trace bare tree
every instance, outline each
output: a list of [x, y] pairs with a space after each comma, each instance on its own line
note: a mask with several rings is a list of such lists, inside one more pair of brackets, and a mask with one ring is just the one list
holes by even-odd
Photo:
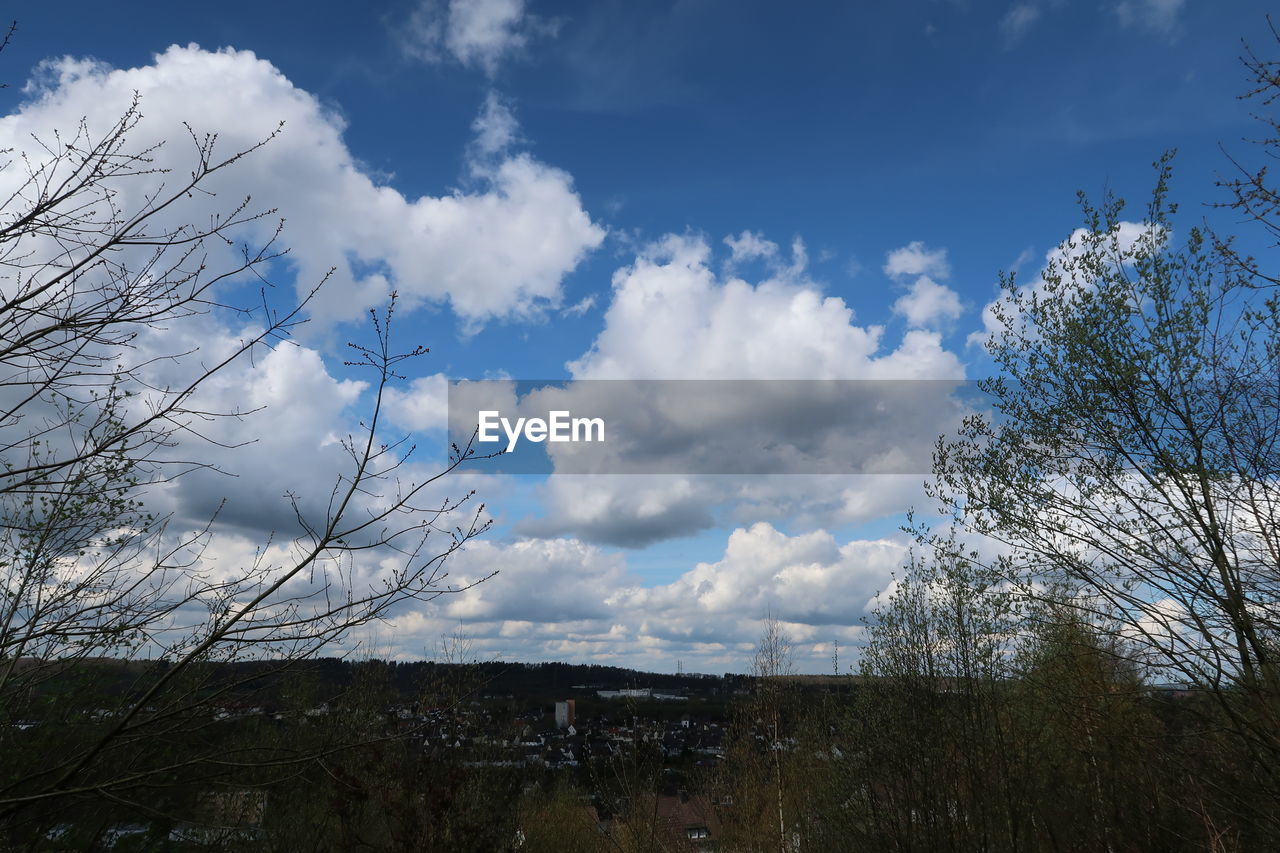
[[749, 709], [757, 727], [762, 727], [768, 767], [760, 766], [747, 775], [758, 791], [768, 799], [769, 819], [759, 826], [758, 831], [774, 835], [763, 848], [780, 850], [786, 853], [792, 846], [790, 833], [795, 834], [795, 813], [787, 808], [789, 788], [783, 753], [786, 748], [786, 725], [788, 721], [787, 682], [795, 674], [793, 641], [780, 620], [767, 612], [752, 666], [752, 674], [755, 680], [755, 695]]
[[[392, 348], [393, 299], [385, 311], [373, 313], [372, 343], [352, 346], [351, 365], [370, 373], [371, 401], [359, 427], [342, 441], [348, 461], [318, 514], [302, 496], [291, 498], [296, 528], [236, 572], [215, 571], [202, 558], [218, 531], [216, 516], [193, 534], [146, 509], [145, 490], [211, 464], [199, 448], [225, 448], [209, 425], [253, 412], [207, 410], [198, 394], [210, 379], [272, 347], [288, 346], [290, 331], [303, 320], [313, 291], [282, 311], [272, 307], [266, 278], [283, 254], [273, 210], [256, 210], [247, 198], [220, 211], [206, 187], [265, 143], [223, 155], [215, 137], [188, 129], [192, 167], [183, 175], [158, 167], [155, 148], [132, 147], [141, 116], [136, 98], [117, 122], [99, 133], [83, 122], [69, 137], [50, 130], [37, 155], [6, 153], [0, 209], [0, 821], [26, 810], [82, 796], [143, 803], [148, 787], [197, 774], [217, 776], [305, 761], [340, 743], [293, 749], [262, 742], [235, 746], [199, 734], [216, 699], [346, 638], [354, 629], [451, 590], [445, 569], [447, 558], [487, 527], [483, 506], [471, 506], [471, 492], [453, 500], [438, 497], [439, 481], [472, 452], [457, 447], [442, 471], [412, 479], [412, 445], [384, 435], [383, 396], [406, 362], [426, 352], [421, 346], [402, 353]], [[139, 344], [145, 335], [204, 317], [236, 315], [253, 331], [179, 382], [158, 382], [156, 366], [198, 363], [200, 352], [160, 352]], [[273, 660], [273, 665], [229, 680], [208, 665], [233, 660]], [[74, 689], [110, 668], [118, 690]], [[249, 304], [232, 303], [247, 281], [261, 282]]]
[[[1219, 186], [1227, 190], [1232, 200], [1219, 205], [1234, 210], [1262, 229], [1272, 248], [1280, 244], [1280, 192], [1267, 165], [1280, 153], [1280, 119], [1271, 111], [1280, 97], [1280, 61], [1261, 55], [1246, 42], [1241, 60], [1250, 79], [1250, 88], [1242, 95], [1242, 99], [1261, 106], [1264, 110], [1254, 113], [1263, 135], [1250, 140], [1263, 150], [1262, 166], [1256, 166], [1224, 146], [1224, 151], [1233, 168], [1233, 176], [1219, 179]], [[1230, 237], [1217, 237], [1217, 246], [1223, 255], [1257, 281], [1271, 285], [1280, 284], [1280, 279], [1273, 270], [1267, 269], [1259, 259], [1237, 249]], [[1280, 33], [1269, 15], [1267, 21], [1273, 45], [1280, 45]]]

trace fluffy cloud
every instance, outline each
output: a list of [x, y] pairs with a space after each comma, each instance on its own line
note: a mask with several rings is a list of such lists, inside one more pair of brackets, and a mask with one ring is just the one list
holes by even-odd
[[636, 581], [626, 573], [623, 557], [574, 540], [522, 540], [505, 545], [482, 541], [471, 545], [450, 562], [450, 582], [460, 586], [474, 584], [498, 569], [501, 580], [471, 586], [466, 591], [441, 598], [443, 613], [447, 618], [469, 622], [521, 621], [543, 623], [560, 623], [587, 620], [606, 620], [612, 617], [606, 601], [618, 590]]
[[778, 618], [798, 642], [801, 667], [812, 670], [827, 667], [832, 641], [851, 647], [861, 638], [860, 620], [878, 593], [888, 587], [908, 548], [896, 539], [857, 540], [841, 544], [825, 530], [790, 537], [765, 522], [732, 531], [719, 560], [701, 563], [669, 583], [643, 587], [620, 558], [573, 539], [519, 541], [505, 544], [475, 543], [451, 561], [451, 581], [461, 584], [481, 579], [494, 567], [503, 567], [500, 576], [391, 620], [397, 644], [411, 654], [462, 624], [479, 656], [548, 659], [586, 656], [618, 663], [652, 667], [681, 658], [687, 669], [710, 671], [746, 668], [766, 613]]
[[[144, 570], [138, 579], [144, 588], [153, 585], [163, 596], [203, 589], [198, 599], [185, 601], [173, 618], [178, 625], [202, 624], [226, 589], [240, 589], [242, 602], [266, 588], [265, 578], [282, 579], [306, 549], [303, 527], [324, 528], [357, 466], [351, 451], [360, 444], [360, 412], [370, 402], [367, 382], [333, 376], [316, 349], [284, 343], [235, 360], [206, 378], [183, 404], [190, 414], [164, 441], [141, 449], [158, 477], [129, 494], [165, 521], [159, 540], [146, 543], [133, 566]], [[137, 382], [128, 381], [123, 389], [137, 394], [126, 405], [148, 412], [173, 389], [186, 388], [210, 366], [235, 354], [258, 330], [226, 326], [207, 313], [139, 330], [132, 343], [138, 361]], [[335, 590], [349, 590], [357, 597], [396, 578], [421, 538], [418, 530], [396, 551], [383, 547], [355, 552], [353, 560], [322, 560], [292, 579], [268, 601], [268, 611], [294, 606], [301, 615], [323, 606]], [[346, 525], [354, 527], [440, 470], [437, 463], [404, 458], [393, 446], [373, 460], [365, 473], [387, 475], [382, 479], [365, 480], [345, 510]], [[448, 494], [457, 499], [476, 484], [476, 478], [453, 475], [416, 492], [422, 507], [439, 508]], [[404, 514], [370, 531], [343, 534], [352, 546], [364, 545], [398, 523], [408, 527], [431, 516]], [[425, 556], [448, 548], [447, 534], [439, 534], [426, 545]], [[159, 559], [167, 571], [149, 576], [144, 573], [149, 560]], [[432, 520], [443, 526], [466, 521], [446, 514]], [[163, 623], [154, 627], [162, 640], [178, 636], [164, 631]]]
[[[303, 290], [335, 263], [339, 272], [310, 310], [320, 324], [338, 322], [380, 302], [392, 286], [399, 289], [406, 305], [450, 301], [464, 322], [522, 316], [559, 301], [559, 280], [603, 234], [583, 212], [567, 176], [509, 148], [519, 131], [507, 107], [492, 95], [476, 120], [470, 191], [410, 199], [362, 173], [342, 142], [342, 121], [250, 52], [214, 52], [173, 46], [148, 66], [118, 71], [96, 63], [66, 59], [45, 63], [18, 110], [0, 120], [0, 147], [12, 149], [10, 168], [0, 171], [0, 189], [9, 194], [50, 155], [32, 136], [51, 142], [56, 131], [71, 141], [83, 117], [81, 144], [99, 139], [120, 119], [136, 90], [145, 116], [133, 130], [126, 151], [163, 143], [152, 155], [158, 172], [116, 181], [114, 201], [122, 211], [141, 209], [160, 181], [178, 182], [191, 170], [194, 153], [183, 124], [217, 133], [221, 157], [251, 147], [284, 121], [279, 137], [210, 180], [207, 193], [181, 198], [153, 222], [152, 233], [234, 209], [248, 194], [288, 216], [294, 253], [265, 272], [297, 276]], [[314, 345], [281, 344], [240, 359], [206, 380], [185, 404], [195, 414], [160, 454], [192, 470], [179, 478], [150, 485], [141, 496], [148, 510], [172, 517], [174, 530], [201, 526], [216, 516], [208, 559], [225, 552], [234, 566], [235, 543], [287, 542], [299, 530], [295, 509], [313, 522], [326, 516], [330, 494], [353, 464], [343, 441], [361, 432], [360, 422], [370, 401], [367, 382], [337, 374]], [[128, 354], [144, 382], [132, 404], [143, 408], [170, 389], [181, 388], [259, 332], [237, 315], [216, 311], [141, 329]], [[428, 429], [437, 423], [442, 380], [436, 375], [388, 391], [384, 401], [389, 422], [404, 429]], [[421, 449], [422, 459], [405, 460], [390, 453], [381, 461], [404, 481], [420, 482], [437, 473], [443, 460]], [[464, 493], [484, 478], [456, 475], [432, 487], [427, 504]], [[214, 271], [236, 266], [240, 246], [212, 244], [203, 260]], [[374, 488], [357, 499], [356, 513], [386, 501], [396, 485], [388, 480], [384, 497]], [[233, 236], [249, 241], [275, 229], [270, 221], [242, 226]], [[50, 248], [23, 245], [29, 259]]]
[[911, 327], [928, 327], [939, 322], [958, 319], [963, 310], [958, 294], [950, 288], [936, 282], [927, 276], [921, 276], [910, 286], [909, 291], [893, 303], [893, 311], [904, 317]]
[[945, 249], [930, 250], [922, 241], [913, 241], [906, 246], [888, 252], [883, 272], [893, 278], [926, 275], [944, 279], [951, 275]]
[[407, 431], [420, 432], [441, 429], [447, 426], [448, 398], [448, 380], [442, 373], [414, 378], [407, 388], [389, 387], [384, 396], [384, 405], [388, 414], [394, 423]]
[[[295, 253], [262, 271], [297, 277], [305, 290], [332, 263], [340, 267], [327, 292], [309, 307], [322, 324], [336, 322], [382, 300], [390, 287], [399, 287], [408, 305], [450, 301], [465, 322], [515, 316], [558, 302], [558, 279], [602, 234], [583, 213], [567, 177], [509, 149], [516, 132], [508, 109], [491, 98], [477, 122], [470, 191], [410, 200], [361, 172], [342, 142], [342, 122], [252, 53], [174, 47], [145, 67], [123, 70], [66, 59], [45, 64], [18, 111], [0, 120], [0, 146], [11, 150], [10, 167], [0, 172], [0, 190], [9, 198], [28, 176], [68, 143], [91, 145], [111, 130], [138, 91], [145, 116], [131, 132], [125, 151], [151, 151], [155, 172], [106, 180], [116, 211], [141, 211], [162, 180], [174, 190], [194, 166], [187, 130], [217, 132], [220, 157], [233, 156], [270, 134], [280, 119], [287, 123], [279, 138], [210, 179], [205, 193], [181, 194], [147, 226], [153, 236], [233, 210], [249, 194], [290, 218]], [[189, 556], [191, 571], [244, 580], [255, 566], [291, 564], [303, 522], [322, 527], [333, 508], [330, 498], [351, 481], [353, 436], [359, 437], [370, 397], [368, 382], [333, 371], [315, 346], [282, 343], [248, 354], [208, 377], [184, 403], [187, 419], [156, 451], [150, 463], [175, 462], [136, 494], [148, 510], [167, 518], [169, 543], [210, 525]], [[139, 328], [121, 355], [135, 366], [126, 389], [139, 394], [127, 403], [144, 411], [236, 352], [262, 331], [238, 313], [215, 309]], [[369, 468], [389, 475], [353, 496], [348, 516], [363, 519], [438, 472], [441, 459], [407, 459], [399, 454], [393, 431], [379, 437], [390, 446]], [[379, 588], [403, 557], [379, 548], [339, 567], [351, 590]], [[431, 380], [419, 380], [385, 400], [394, 420], [412, 428], [429, 427]], [[205, 264], [213, 273], [236, 266], [240, 246], [211, 242], [179, 269]], [[454, 475], [418, 493], [424, 507], [439, 507], [447, 495], [464, 495], [479, 478]], [[40, 258], [59, 258], [64, 246], [44, 244], [36, 236], [15, 255], [36, 268]], [[285, 592], [302, 597], [324, 590], [324, 568], [296, 579]], [[246, 243], [274, 232], [274, 222], [257, 221], [232, 233]], [[132, 247], [113, 254], [145, 262], [151, 247]], [[427, 283], [422, 269], [446, 270], [448, 282]], [[233, 301], [235, 290], [210, 292], [212, 299]], [[164, 267], [136, 264], [138, 275]], [[12, 263], [6, 286], [17, 281]]]
[[449, 57], [465, 66], [481, 69], [492, 78], [504, 60], [522, 54], [533, 37], [554, 31], [554, 26], [526, 11], [524, 0], [446, 0], [422, 0], [412, 13], [401, 35], [403, 47], [412, 55], [427, 62], [440, 62]]
[[723, 490], [707, 478], [671, 476], [603, 475], [555, 475], [539, 491], [542, 503], [550, 509], [545, 517], [524, 519], [516, 528], [524, 534], [543, 537], [574, 535], [587, 541], [625, 547], [641, 547], [658, 541], [690, 535], [712, 527], [715, 521], [709, 507], [726, 500]]
[[725, 237], [724, 242], [731, 250], [730, 264], [755, 259], [772, 259], [777, 257], [779, 253], [778, 245], [755, 232], [744, 230], [740, 235]]
[[894, 349], [885, 352], [882, 327], [855, 325], [852, 310], [838, 297], [826, 296], [793, 265], [755, 285], [736, 277], [721, 278], [712, 267], [711, 247], [700, 237], [669, 235], [643, 249], [632, 264], [614, 273], [612, 302], [605, 316], [605, 325], [588, 352], [567, 366], [576, 379], [895, 379], [963, 377], [963, 368], [953, 354], [945, 350], [937, 333], [909, 331]]
[[910, 284], [908, 291], [893, 304], [893, 311], [906, 319], [909, 326], [915, 328], [926, 328], [957, 319], [963, 310], [958, 293], [934, 279], [949, 277], [950, 272], [945, 249], [929, 250], [921, 241], [914, 241], [906, 246], [889, 252], [883, 270], [889, 276], [900, 280], [915, 276], [915, 281]]
[[641, 547], [666, 540], [689, 536], [725, 523], [748, 525], [784, 518], [802, 530], [865, 523], [898, 513], [925, 500], [922, 475], [890, 474], [834, 476], [819, 475], [756, 476], [590, 475], [583, 476], [556, 474], [537, 490], [546, 515], [522, 519], [515, 527], [519, 533], [537, 537], [575, 536], [592, 543], [625, 547]]
[[747, 529], [737, 529], [730, 535], [723, 558], [713, 563], [701, 563], [672, 584], [630, 591], [618, 598], [618, 605], [643, 612], [660, 613], [688, 621], [688, 627], [711, 624], [716, 620], [770, 612], [784, 621], [810, 625], [855, 624], [907, 555], [904, 543], [887, 540], [856, 541], [840, 546], [826, 530], [789, 537], [763, 521]]
[[[477, 140], [466, 178], [471, 189], [410, 199], [361, 170], [342, 140], [343, 121], [310, 94], [293, 86], [274, 66], [249, 52], [174, 46], [143, 67], [119, 70], [69, 58], [48, 63], [27, 90], [28, 99], [17, 112], [0, 120], [0, 146], [39, 160], [47, 156], [30, 135], [47, 138], [53, 128], [72, 133], [82, 117], [95, 137], [117, 121], [137, 91], [145, 117], [132, 134], [132, 147], [139, 150], [163, 141], [154, 163], [180, 177], [193, 167], [184, 121], [199, 134], [216, 132], [222, 157], [252, 146], [284, 122], [280, 136], [208, 182], [220, 208], [233, 209], [245, 196], [276, 209], [289, 222], [285, 236], [301, 293], [307, 291], [333, 266], [337, 270], [310, 308], [320, 324], [353, 320], [397, 289], [407, 310], [424, 303], [448, 303], [467, 325], [533, 316], [561, 302], [561, 281], [605, 235], [584, 210], [567, 174], [510, 148], [518, 133], [510, 110], [495, 95], [488, 98], [476, 122]], [[121, 202], [136, 205], [161, 177], [121, 184]], [[211, 199], [204, 195], [191, 204], [207, 217]], [[17, 178], [13, 168], [0, 175], [0, 184]], [[198, 215], [176, 208], [173, 217]], [[259, 221], [260, 229], [273, 229], [274, 222]]]
[[[717, 273], [710, 245], [700, 237], [669, 235], [642, 250], [632, 264], [616, 271], [605, 324], [589, 351], [568, 366], [575, 379], [630, 379], [907, 380], [963, 378], [964, 368], [935, 332], [912, 328], [891, 348], [885, 346], [883, 327], [856, 325], [851, 309], [838, 297], [825, 296], [805, 274], [800, 251], [785, 260], [775, 244], [747, 231], [727, 242], [731, 254], [725, 273]], [[712, 399], [700, 406], [672, 401], [635, 400], [653, 419], [652, 427], [631, 449], [650, 446], [669, 434], [671, 444], [654, 471], [678, 472], [666, 476], [556, 477], [541, 490], [545, 515], [519, 523], [523, 534], [544, 536], [573, 535], [598, 543], [637, 546], [710, 528], [721, 514], [743, 523], [768, 518], [802, 518], [813, 524], [842, 524], [903, 511], [926, 468], [904, 468], [901, 457], [886, 457], [865, 470], [918, 471], [909, 487], [887, 487], [875, 477], [789, 476], [783, 477], [695, 476], [695, 472], [734, 471], [711, 463], [757, 452], [761, 430], [774, 429], [781, 444], [791, 442], [832, 458], [877, 459], [871, 448], [895, 448], [910, 437], [910, 446], [929, 447], [947, 418], [935, 406], [903, 408], [913, 422], [873, 423], [874, 406], [861, 413], [845, 411], [847, 403], [824, 398], [821, 383], [762, 382], [759, 394], [747, 401], [734, 396], [732, 412], [706, 411]], [[897, 269], [935, 271], [945, 268], [945, 255], [916, 244], [890, 256]], [[620, 383], [601, 388], [586, 383], [572, 387], [581, 400], [556, 407], [591, 412], [591, 394], [621, 395], [628, 387]], [[766, 259], [771, 272], [755, 285], [733, 274], [733, 263], [749, 259]], [[732, 423], [753, 427], [736, 431], [715, 426], [731, 416]]]
[[[176, 435], [177, 445], [161, 452], [165, 458], [198, 460], [201, 466], [167, 483], [150, 487], [143, 496], [149, 510], [172, 514], [181, 524], [200, 525], [217, 515], [219, 532], [252, 537], [291, 536], [299, 532], [293, 504], [314, 524], [326, 515], [330, 495], [354, 464], [343, 442], [362, 433], [360, 421], [367, 418], [373, 374], [363, 379], [335, 377], [317, 349], [285, 342], [254, 357], [242, 357], [203, 381], [186, 407], [197, 412], [239, 414], [190, 418], [191, 428]], [[135, 343], [139, 359], [147, 363], [140, 375], [150, 389], [184, 387], [207, 366], [231, 354], [253, 329], [230, 328], [206, 314], [141, 332]], [[400, 393], [391, 390], [383, 402], [396, 426], [383, 425], [382, 440], [389, 445], [404, 434], [398, 431], [433, 417], [421, 397], [444, 385], [427, 376]], [[395, 473], [402, 482], [423, 481], [444, 467], [443, 448], [434, 458], [425, 447]], [[459, 496], [485, 478], [457, 475], [440, 482], [426, 502], [435, 504], [447, 494]], [[360, 506], [378, 504], [395, 489], [394, 479], [370, 484]], [[147, 407], [158, 393], [143, 387], [135, 405]], [[381, 460], [385, 469], [404, 461], [393, 454]]]

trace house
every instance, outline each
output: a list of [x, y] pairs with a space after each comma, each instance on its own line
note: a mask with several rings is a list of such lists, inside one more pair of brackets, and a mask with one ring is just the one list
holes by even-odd
[[620, 840], [625, 839], [632, 842], [632, 846], [645, 847], [656, 841], [661, 849], [686, 853], [701, 853], [717, 850], [723, 835], [723, 827], [710, 800], [702, 796], [690, 796], [685, 790], [673, 795], [659, 795], [651, 808], [638, 810], [635, 814], [652, 815], [651, 819], [626, 821], [621, 818], [615, 819], [609, 832]]

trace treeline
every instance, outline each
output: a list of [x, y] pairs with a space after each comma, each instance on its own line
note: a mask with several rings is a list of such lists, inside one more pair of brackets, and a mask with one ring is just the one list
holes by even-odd
[[1046, 596], [1030, 602], [1009, 593], [1005, 584], [966, 560], [914, 561], [868, 626], [868, 643], [858, 672], [821, 680], [790, 677], [790, 643], [781, 625], [772, 621], [762, 639], [750, 694], [734, 703], [723, 759], [713, 768], [667, 758], [653, 750], [597, 765], [570, 786], [545, 785], [527, 797], [543, 816], [526, 850], [951, 851], [1269, 851], [1280, 838], [1275, 765], [1258, 746], [1274, 733], [1275, 695], [1229, 684], [1157, 684], [1138, 644], [1124, 641], [1116, 626], [1083, 618], [1078, 606]]
[[[1269, 850], [1280, 833], [1272, 771], [1232, 728], [1252, 707], [1245, 694], [1152, 684], [1136, 651], [1067, 607], [1021, 606], [967, 562], [914, 562], [868, 627], [868, 644], [859, 671], [816, 680], [790, 677], [790, 646], [781, 624], [769, 625], [752, 676], [738, 680], [719, 758], [664, 750], [661, 724], [625, 732], [616, 752], [597, 748], [586, 719], [575, 766], [554, 770], [513, 758], [509, 742], [533, 739], [552, 728], [546, 721], [512, 728], [498, 701], [491, 726], [466, 718], [480, 681], [454, 666], [446, 679], [418, 683], [417, 697], [453, 696], [451, 705], [424, 717], [395, 714], [394, 704], [406, 700], [391, 667], [378, 662], [331, 667], [328, 680], [294, 677], [291, 713], [173, 719], [134, 744], [137, 766], [170, 768], [105, 797], [91, 789], [19, 811], [6, 827], [5, 849], [54, 850], [620, 850], [991, 850]], [[113, 719], [84, 716], [6, 734], [6, 768], [38, 773], [42, 755], [96, 740]], [[351, 678], [333, 693], [339, 671]]]
[[[309, 702], [337, 701], [355, 686], [375, 679], [386, 687], [388, 702], [422, 702], [431, 699], [422, 692], [427, 685], [467, 683], [476, 697], [490, 696], [535, 702], [594, 694], [596, 690], [635, 688], [706, 693], [739, 687], [749, 680], [737, 675], [714, 676], [653, 673], [618, 667], [557, 662], [474, 661], [468, 662], [402, 661], [371, 659], [350, 660], [332, 657], [301, 661], [260, 660], [211, 662], [201, 670], [199, 693], [205, 705], [241, 705], [248, 703], [272, 709], [294, 708], [302, 698], [299, 685], [305, 684]], [[170, 662], [103, 658], [62, 660], [23, 659], [14, 666], [33, 678], [26, 700], [10, 703], [0, 717], [4, 721], [35, 720], [70, 707], [105, 709], [124, 705], [141, 695], [172, 668]]]
[[1273, 771], [1236, 727], [1243, 721], [1260, 726], [1268, 713], [1249, 695], [1144, 682], [1132, 651], [1067, 610], [1034, 613], [1017, 627], [1000, 618], [963, 575], [930, 573], [905, 583], [873, 627], [864, 670], [868, 675], [846, 699], [817, 699], [780, 684], [757, 692], [722, 771], [706, 794], [714, 802], [732, 802], [719, 810], [725, 827], [724, 850], [889, 850], [1260, 851], [1273, 849], [1280, 836]]

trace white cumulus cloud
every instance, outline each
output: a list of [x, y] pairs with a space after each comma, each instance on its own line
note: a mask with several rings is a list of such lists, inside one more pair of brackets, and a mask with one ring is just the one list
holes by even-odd
[[913, 241], [906, 246], [890, 251], [887, 256], [883, 270], [885, 274], [894, 277], [927, 275], [944, 279], [951, 275], [945, 249], [930, 249], [921, 241]]
[[587, 353], [567, 365], [576, 379], [878, 379], [951, 378], [963, 376], [963, 367], [935, 333], [912, 330], [892, 349], [885, 349], [882, 326], [857, 326], [851, 309], [840, 297], [828, 296], [792, 266], [755, 285], [736, 277], [722, 278], [711, 268], [711, 248], [701, 237], [669, 235], [643, 249], [632, 264], [617, 270], [613, 277], [613, 298], [605, 316], [605, 326]]
[[[210, 181], [200, 209], [231, 209], [248, 195], [263, 208], [277, 208], [288, 224], [285, 235], [300, 291], [307, 290], [333, 266], [337, 270], [310, 310], [321, 325], [357, 319], [397, 289], [406, 310], [425, 303], [445, 303], [471, 328], [494, 319], [524, 319], [560, 305], [562, 280], [605, 236], [583, 208], [569, 174], [509, 148], [518, 135], [513, 116], [496, 95], [487, 99], [476, 123], [478, 156], [470, 162], [469, 189], [410, 198], [363, 171], [343, 142], [344, 121], [312, 95], [292, 85], [278, 69], [247, 51], [207, 51], [195, 46], [169, 48], [144, 67], [117, 70], [75, 59], [48, 62], [28, 90], [28, 100], [14, 113], [0, 120], [0, 147], [39, 160], [46, 156], [31, 134], [47, 139], [52, 131], [73, 132], [82, 117], [96, 136], [116, 122], [138, 92], [144, 117], [133, 133], [133, 149], [166, 142], [155, 154], [157, 165], [180, 177], [193, 167], [185, 122], [199, 134], [216, 132], [223, 157], [256, 144], [284, 122], [280, 136]], [[136, 180], [120, 201], [134, 204], [163, 177]], [[18, 170], [0, 173], [0, 185], [18, 179]]]
[[[731, 257], [728, 271], [717, 273], [711, 246], [701, 236], [669, 235], [641, 250], [633, 263], [614, 272], [612, 299], [592, 348], [567, 366], [575, 379], [854, 380], [963, 379], [964, 367], [933, 330], [910, 329], [894, 343], [887, 342], [882, 326], [856, 324], [852, 310], [840, 297], [828, 296], [804, 274], [800, 252], [788, 263], [771, 263], [766, 279], [753, 283], [732, 274], [733, 258], [779, 259], [777, 245], [757, 234], [746, 232], [727, 241]], [[873, 478], [816, 476], [760, 477], [706, 476], [675, 466], [683, 451], [692, 459], [736, 452], [735, 435], [723, 429], [709, 435], [695, 406], [684, 412], [655, 408], [639, 394], [636, 400], [653, 416], [670, 413], [689, 447], [675, 445], [662, 470], [672, 474], [572, 477], [557, 475], [541, 492], [544, 516], [523, 520], [518, 529], [535, 536], [575, 535], [594, 542], [632, 546], [688, 535], [712, 526], [722, 511], [743, 523], [765, 518], [806, 516], [810, 523], [844, 523], [902, 511], [908, 499], [901, 484], [878, 488]], [[825, 389], [798, 383], [787, 393], [762, 393], [731, 413], [736, 424], [777, 425], [781, 445], [806, 434], [802, 421], [807, 410], [831, 412], [820, 396]], [[934, 407], [917, 423], [896, 423], [887, 437], [844, 422], [844, 437], [890, 448], [907, 436], [927, 435], [929, 448], [946, 417]], [[946, 256], [917, 247], [898, 261], [909, 269], [939, 269]], [[557, 407], [591, 411], [593, 387], [577, 391], [582, 403]], [[743, 442], [759, 434], [743, 429]], [[795, 417], [779, 420], [780, 407]], [[787, 390], [787, 383], [777, 383], [770, 391]]]
[[951, 275], [945, 249], [930, 250], [922, 241], [913, 241], [906, 246], [889, 252], [883, 270], [890, 277], [900, 280], [915, 277], [907, 292], [894, 303], [892, 308], [895, 313], [905, 318], [910, 327], [919, 329], [933, 327], [941, 323], [957, 319], [963, 310], [959, 295], [951, 288], [939, 283], [936, 279], [946, 279]]
[[802, 668], [811, 671], [827, 667], [833, 640], [852, 650], [861, 639], [861, 619], [904, 561], [909, 547], [897, 538], [840, 540], [823, 530], [789, 536], [766, 522], [732, 530], [718, 559], [699, 563], [672, 581], [644, 586], [622, 557], [572, 538], [473, 544], [450, 560], [450, 581], [462, 586], [481, 579], [496, 567], [502, 570], [496, 578], [391, 619], [390, 630], [399, 649], [408, 656], [461, 625], [479, 657], [528, 659], [590, 658], [651, 668], [683, 660], [687, 670], [719, 672], [746, 668], [766, 613], [776, 617], [802, 646], [798, 651]]
[[895, 301], [893, 308], [894, 312], [904, 317], [910, 326], [918, 328], [929, 327], [939, 322], [958, 319], [963, 310], [959, 296], [954, 290], [933, 280], [927, 276], [920, 276], [910, 287], [908, 292]]

